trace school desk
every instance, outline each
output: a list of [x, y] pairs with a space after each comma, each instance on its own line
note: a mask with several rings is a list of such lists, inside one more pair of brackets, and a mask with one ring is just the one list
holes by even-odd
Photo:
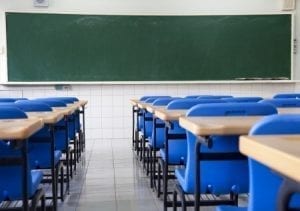
[[180, 126], [197, 136], [220, 135], [243, 135], [247, 134], [253, 125], [264, 117], [262, 116], [221, 116], [223, 117], [217, 116], [219, 117], [180, 117], [179, 122]]
[[87, 100], [78, 100], [80, 101], [76, 101], [72, 104], [67, 104], [67, 107], [73, 107], [75, 108], [75, 112], [79, 112], [75, 114], [78, 115], [79, 120], [80, 122], [80, 113], [82, 116], [82, 132], [79, 127], [79, 142], [78, 151], [79, 149], [81, 153], [82, 152], [85, 150], [85, 109], [88, 102]]
[[253, 159], [269, 167], [280, 174], [284, 177], [284, 181], [279, 191], [278, 200], [278, 210], [287, 210], [287, 207], [285, 207], [288, 203], [288, 192], [300, 192], [300, 135], [264, 135], [262, 136], [240, 136], [240, 151], [244, 154]]
[[[33, 118], [31, 119], [6, 119], [0, 120], [0, 139], [5, 140], [9, 140], [13, 141], [16, 145], [20, 145], [22, 148], [22, 160], [28, 160], [28, 154], [27, 139], [33, 134], [43, 127], [43, 123], [41, 119], [37, 118]], [[27, 162], [22, 162], [23, 164], [23, 175], [22, 180], [23, 188], [22, 186], [23, 204], [23, 210], [27, 211], [28, 209], [29, 211], [28, 198], [28, 183], [27, 185], [28, 178], [27, 171], [29, 167]]]
[[[209, 117], [180, 117], [179, 122], [180, 126], [185, 129], [197, 136], [197, 141], [195, 147], [195, 152], [200, 152], [201, 145], [205, 145], [209, 147], [212, 143], [208, 137], [211, 135], [243, 135], [247, 134], [253, 125], [264, 116], [211, 116]], [[236, 153], [230, 153], [228, 156], [232, 159], [241, 160], [246, 158], [238, 152]], [[195, 177], [198, 182], [200, 179], [200, 166], [196, 165], [195, 171], [196, 173]], [[195, 189], [194, 197], [199, 199], [200, 193], [199, 186], [196, 184]], [[197, 153], [195, 157], [197, 164], [200, 159], [200, 155]], [[229, 159], [224, 155], [220, 155], [218, 159]], [[199, 208], [199, 202], [200, 201], [196, 200], [195, 208]]]
[[[27, 115], [29, 119], [35, 119], [33, 118], [41, 119], [45, 125], [45, 126], [49, 128], [50, 142], [51, 165], [52, 189], [53, 202], [53, 206], [56, 211], [57, 207], [57, 196], [56, 177], [55, 160], [54, 156], [55, 146], [55, 135], [54, 137], [55, 131], [55, 124], [62, 120], [64, 116], [64, 112], [57, 110], [59, 111], [55, 111], [35, 112], [26, 112], [26, 116]], [[69, 190], [69, 178], [67, 175], [67, 190]], [[61, 191], [61, 197], [63, 197], [63, 191]], [[69, 173], [67, 169], [67, 174]]]
[[[175, 109], [177, 110], [170, 109], [170, 110], [165, 107], [151, 107], [154, 111], [153, 126], [154, 135], [153, 146], [154, 150], [156, 147], [156, 137], [155, 133], [157, 128], [165, 128], [165, 138], [164, 142], [165, 156], [165, 160], [168, 161], [169, 157], [169, 140], [172, 139], [172, 140], [177, 139], [186, 139], [186, 133], [181, 133], [171, 134], [170, 132], [173, 128], [173, 121], [178, 121], [180, 116], [181, 117], [186, 115], [187, 109]], [[165, 206], [171, 206], [172, 202], [167, 199], [168, 198], [166, 192], [167, 194], [168, 180], [168, 169], [169, 163], [167, 162], [163, 162], [165, 163], [160, 163], [159, 165], [163, 166], [163, 175], [164, 185], [163, 189], [164, 189], [163, 199]], [[160, 179], [158, 179], [158, 184], [156, 185], [154, 181], [155, 175], [155, 167], [152, 162], [151, 164], [150, 162], [150, 167], [151, 177], [150, 181], [153, 187], [157, 189], [158, 192], [160, 192]], [[157, 159], [156, 158], [156, 153], [153, 153], [153, 160]], [[165, 124], [159, 123], [158, 123], [158, 119], [162, 120]], [[151, 156], [152, 156], [151, 150], [150, 152]]]

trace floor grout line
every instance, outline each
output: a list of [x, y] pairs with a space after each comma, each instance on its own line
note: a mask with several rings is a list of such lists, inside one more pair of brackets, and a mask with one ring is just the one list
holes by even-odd
[[112, 161], [114, 176], [114, 187], [115, 199], [116, 211], [118, 211], [117, 195], [116, 179], [115, 164], [114, 162], [115, 160], [113, 145], [112, 141], [110, 142], [111, 146], [112, 156]]

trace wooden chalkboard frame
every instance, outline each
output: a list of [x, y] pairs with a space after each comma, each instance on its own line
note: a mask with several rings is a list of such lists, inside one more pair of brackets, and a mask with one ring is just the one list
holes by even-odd
[[[47, 83], [54, 83], [61, 82], [59, 83], [78, 82], [114, 82], [119, 83], [126, 82], [155, 82], [155, 81], [159, 82], [177, 81], [185, 83], [196, 81], [216, 81], [233, 80], [237, 78], [251, 79], [255, 80], [258, 79], [283, 79], [277, 77], [283, 77], [291, 80], [292, 60], [291, 46], [292, 34], [292, 14], [283, 14], [261, 15], [238, 15], [241, 18], [258, 17], [265, 16], [263, 17], [269, 16], [273, 17], [278, 16], [282, 17], [287, 15], [289, 18], [289, 33], [289, 45], [285, 51], [285, 62], [289, 64], [285, 66], [284, 71], [280, 71], [273, 75], [259, 75], [258, 77], [255, 75], [243, 75], [243, 74], [235, 76], [230, 74], [234, 72], [230, 72], [229, 76], [225, 75], [220, 78], [211, 78], [203, 76], [199, 77], [182, 78], [180, 74], [187, 72], [181, 69], [175, 70], [177, 77], [173, 78], [168, 76], [162, 79], [159, 77], [149, 77], [148, 79], [149, 72], [153, 75], [161, 74], [162, 71], [158, 68], [158, 70], [148, 69], [144, 76], [140, 78], [136, 76], [136, 72], [133, 71], [128, 73], [125, 69], [125, 75], [124, 74], [120, 77], [99, 78], [98, 76], [95, 78], [85, 78], [81, 76], [77, 78], [72, 77], [77, 73], [69, 70], [59, 70], [58, 73], [63, 73], [62, 76], [64, 77], [54, 78], [49, 77], [54, 75], [52, 73], [49, 69], [42, 70], [47, 72], [47, 78], [43, 78], [43, 74], [39, 75], [39, 71], [31, 71], [32, 68], [28, 67], [24, 68], [19, 67], [14, 63], [16, 59], [20, 61], [23, 61], [14, 54], [29, 55], [28, 48], [23, 46], [18, 49], [12, 45], [12, 42], [16, 40], [18, 33], [13, 33], [16, 35], [15, 37], [11, 36], [13, 32], [17, 32], [10, 28], [9, 16], [21, 15], [23, 21], [25, 16], [29, 16], [31, 17], [36, 16], [40, 17], [44, 16], [61, 17], [73, 17], [83, 19], [81, 18], [86, 18], [87, 22], [83, 23], [86, 25], [88, 24], [93, 25], [93, 18], [104, 17], [113, 17], [118, 19], [127, 18], [129, 17], [135, 19], [141, 18], [141, 19], [149, 17], [152, 18], [152, 24], [154, 23], [153, 18], [160, 24], [161, 19], [171, 22], [172, 18], [176, 19], [180, 21], [181, 18], [196, 17], [198, 18], [203, 17], [215, 17], [219, 18], [222, 17], [224, 19], [232, 17], [237, 17], [237, 15], [198, 16], [135, 16], [113, 15], [109, 16], [97, 15], [81, 15], [59, 14], [26, 13], [6, 13], [7, 29], [8, 69], [8, 83], [36, 82]], [[35, 62], [43, 60], [39, 58], [37, 53], [30, 57], [35, 57]], [[134, 73], [134, 78], [125, 78], [123, 81], [123, 77], [125, 77], [130, 73]], [[14, 27], [16, 29], [27, 24], [17, 22], [19, 27]], [[168, 69], [167, 74], [172, 75], [174, 71], [169, 71]], [[278, 58], [274, 60], [277, 61], [281, 59], [281, 57], [277, 55]], [[27, 50], [27, 52], [18, 52], [23, 49]], [[94, 70], [88, 74], [98, 73]], [[63, 76], [68, 72], [68, 78]], [[50, 32], [54, 28], [48, 27]], [[106, 19], [104, 23], [108, 23], [108, 19]], [[166, 46], [168, 46], [168, 43], [162, 43]], [[129, 52], [124, 51], [123, 54], [124, 55]], [[37, 75], [41, 78], [33, 78]], [[134, 21], [130, 20], [129, 23], [134, 23]], [[41, 27], [42, 21], [38, 23]], [[176, 69], [176, 66], [170, 66], [175, 69]], [[85, 71], [80, 70], [80, 74]], [[48, 30], [45, 26], [44, 31]], [[16, 44], [25, 43], [24, 41]], [[174, 30], [169, 29], [171, 33]], [[195, 54], [191, 54], [187, 56], [192, 56]], [[92, 17], [92, 21], [88, 19]], [[195, 18], [193, 21], [192, 23], [195, 23]], [[50, 68], [54, 69], [50, 64]], [[98, 74], [102, 74], [101, 70]], [[209, 62], [214, 63], [214, 60]], [[108, 72], [103, 72], [107, 75]], [[53, 62], [54, 61], [54, 57], [52, 57]], [[58, 20], [57, 23], [61, 23]], [[157, 20], [154, 18], [158, 18]], [[28, 79], [28, 75], [30, 76]], [[163, 40], [166, 41], [167, 39]], [[29, 64], [31, 63], [27, 62]]]

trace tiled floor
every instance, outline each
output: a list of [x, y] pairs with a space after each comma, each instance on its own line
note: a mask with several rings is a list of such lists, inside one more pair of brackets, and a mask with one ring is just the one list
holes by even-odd
[[[156, 198], [155, 193], [150, 189], [149, 180], [137, 162], [131, 149], [131, 144], [130, 140], [117, 140], [99, 141], [95, 140], [87, 143], [85, 158], [85, 162], [82, 163], [71, 183], [71, 187], [70, 194], [63, 203], [59, 202], [59, 211], [84, 211], [88, 210], [107, 211], [163, 211], [163, 205], [161, 200]], [[212, 207], [200, 210], [209, 211], [216, 210]]]

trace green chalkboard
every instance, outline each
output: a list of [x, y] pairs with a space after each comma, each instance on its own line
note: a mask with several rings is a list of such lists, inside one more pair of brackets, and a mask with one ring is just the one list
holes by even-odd
[[37, 82], [60, 81], [166, 81], [207, 80], [229, 80], [237, 78], [252, 77], [268, 78], [273, 77], [291, 77], [291, 15], [229, 15], [207, 16], [134, 16], [112, 15], [79, 15], [57, 14], [17, 13], [6, 13], [8, 66], [8, 81], [13, 82], [32, 81]]

